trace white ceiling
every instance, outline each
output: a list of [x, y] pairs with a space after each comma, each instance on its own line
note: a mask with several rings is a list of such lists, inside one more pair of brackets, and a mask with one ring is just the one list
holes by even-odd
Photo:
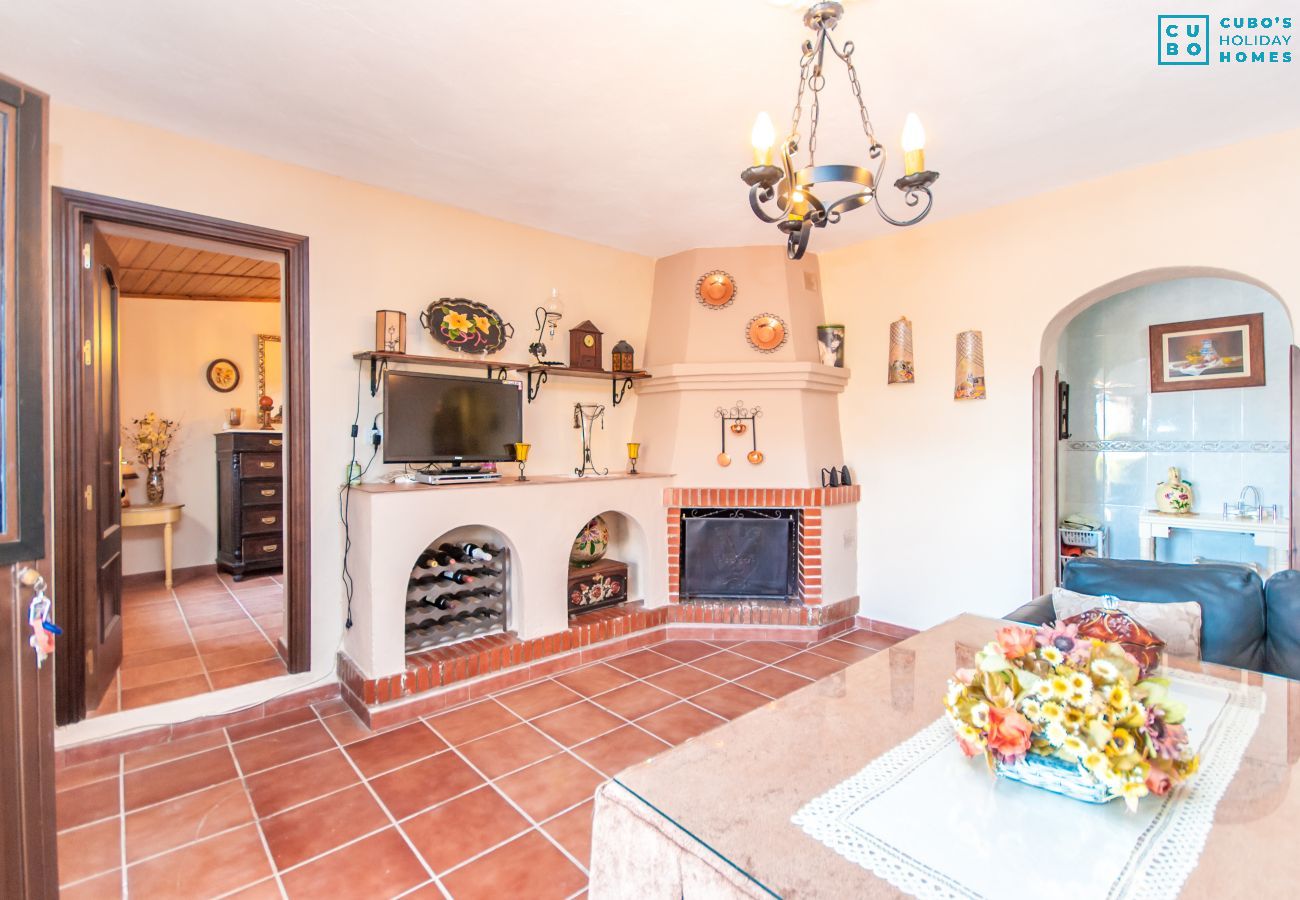
[[[783, 130], [796, 87], [802, 13], [762, 0], [608, 0], [603, 4], [553, 0], [276, 0], [0, 0], [0, 63], [9, 75], [49, 92], [54, 99], [521, 223], [655, 256], [693, 247], [779, 242], [779, 235], [752, 217], [738, 172], [748, 164], [748, 134], [756, 111], [766, 109]], [[929, 133], [928, 163], [941, 172], [933, 218], [950, 216], [1159, 160], [1300, 125], [1300, 59], [1290, 64], [1169, 68], [1155, 65], [1157, 6], [1128, 0], [990, 0], [855, 0], [836, 34], [856, 41], [859, 73], [878, 136], [894, 151], [888, 183], [901, 171], [897, 140], [907, 111], [918, 111]], [[860, 162], [865, 147], [842, 68], [828, 72], [819, 148], [822, 162]], [[813, 250], [864, 240], [888, 230], [868, 209], [814, 235]], [[1276, 13], [1261, 0], [1202, 0], [1195, 11], [1240, 16]], [[1237, 173], [1207, 171], [1205, 190], [1268, 190]], [[884, 189], [897, 214], [901, 210], [893, 188]]]

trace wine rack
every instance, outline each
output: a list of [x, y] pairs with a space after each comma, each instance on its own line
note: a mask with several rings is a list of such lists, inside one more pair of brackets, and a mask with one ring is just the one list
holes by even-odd
[[[445, 545], [430, 547], [420, 558], [408, 582], [405, 617], [405, 652], [411, 653], [469, 638], [503, 632], [506, 626], [510, 561], [508, 549], [484, 545], [481, 549], [491, 553], [488, 559], [473, 558], [452, 559], [444, 549]], [[463, 552], [460, 547], [453, 547], [455, 553]]]

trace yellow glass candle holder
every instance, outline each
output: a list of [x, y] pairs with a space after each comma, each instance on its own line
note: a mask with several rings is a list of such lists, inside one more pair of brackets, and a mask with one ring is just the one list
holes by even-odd
[[627, 445], [627, 453], [631, 466], [629, 474], [634, 475], [639, 474], [636, 467], [639, 456], [640, 443], [629, 442]]
[[517, 481], [527, 481], [525, 474], [525, 465], [530, 451], [531, 445], [527, 443], [515, 443], [514, 446], [515, 455], [519, 470]]

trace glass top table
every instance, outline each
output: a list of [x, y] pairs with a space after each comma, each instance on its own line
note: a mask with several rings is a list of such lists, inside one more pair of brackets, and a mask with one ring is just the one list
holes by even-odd
[[[715, 868], [741, 874], [744, 894], [793, 898], [901, 895], [897, 889], [805, 833], [790, 820], [805, 804], [854, 775], [870, 762], [941, 717], [945, 683], [956, 668], [970, 665], [975, 651], [990, 640], [1001, 621], [964, 614], [756, 710], [620, 774], [613, 782], [627, 790], [643, 815], [655, 817], [677, 833], [674, 838]], [[1170, 660], [1170, 667], [1205, 673], [1219, 679], [1258, 686], [1264, 692], [1264, 712], [1241, 764], [1215, 812], [1214, 823], [1198, 863], [1183, 888], [1182, 897], [1276, 896], [1300, 882], [1300, 790], [1294, 785], [1300, 766], [1300, 682], [1209, 664]], [[598, 814], [596, 841], [602, 840]]]

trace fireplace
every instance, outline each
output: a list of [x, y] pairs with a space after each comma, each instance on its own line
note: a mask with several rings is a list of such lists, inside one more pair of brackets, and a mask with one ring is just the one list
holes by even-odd
[[798, 553], [799, 509], [714, 508], [686, 508], [681, 513], [681, 599], [764, 600], [799, 600], [799, 557]]

